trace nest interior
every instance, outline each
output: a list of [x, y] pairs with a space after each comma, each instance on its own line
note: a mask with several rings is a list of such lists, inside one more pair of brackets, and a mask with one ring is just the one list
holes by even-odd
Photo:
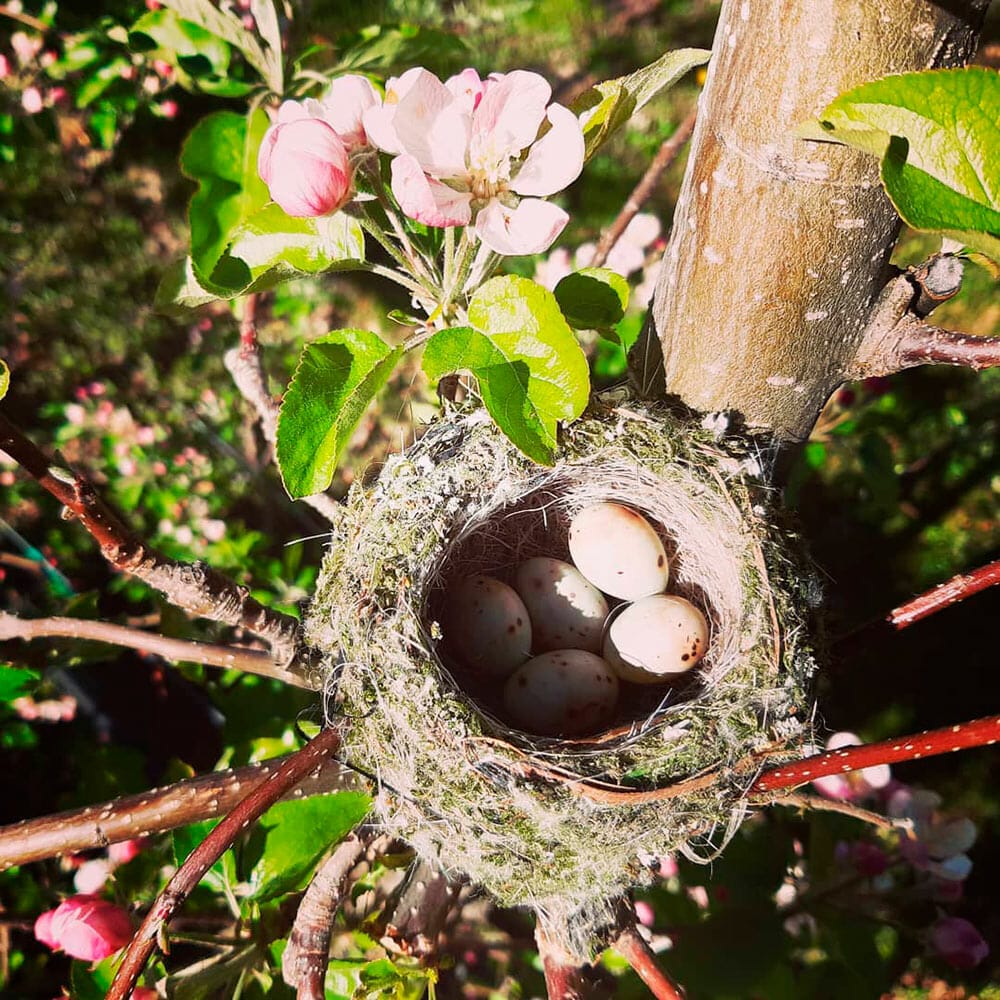
[[[646, 878], [645, 862], [677, 850], [699, 859], [720, 846], [744, 814], [744, 793], [760, 768], [795, 755], [808, 737], [809, 684], [815, 665], [806, 637], [809, 574], [787, 533], [777, 528], [768, 493], [756, 480], [754, 452], [744, 441], [720, 441], [701, 427], [605, 398], [566, 431], [560, 462], [547, 470], [525, 459], [480, 411], [454, 413], [430, 427], [416, 445], [388, 462], [372, 487], [354, 487], [331, 541], [306, 627], [309, 640], [326, 653], [328, 709], [344, 729], [344, 757], [376, 778], [379, 820], [446, 871], [461, 872], [506, 905], [531, 905], [558, 917], [600, 912], [601, 903]], [[535, 554], [566, 558], [568, 522], [577, 509], [599, 500], [619, 501], [641, 511], [661, 535], [671, 558], [671, 591], [688, 597], [708, 615], [711, 631], [709, 649], [696, 675], [685, 687], [636, 690], [624, 699], [609, 731], [569, 742], [510, 729], [498, 711], [498, 692], [472, 685], [450, 661], [442, 634], [449, 585], [473, 572], [508, 577], [513, 566]]]

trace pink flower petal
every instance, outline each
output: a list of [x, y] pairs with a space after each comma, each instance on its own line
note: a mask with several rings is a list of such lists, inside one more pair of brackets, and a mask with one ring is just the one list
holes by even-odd
[[41, 929], [50, 935], [51, 941], [44, 941], [51, 947], [62, 950], [72, 957], [88, 961], [98, 961], [118, 951], [131, 939], [132, 933], [131, 923], [127, 912], [120, 907], [91, 895], [79, 895], [65, 901], [53, 912], [50, 922]]
[[536, 73], [518, 70], [508, 74], [493, 74], [473, 117], [473, 136], [491, 136], [496, 148], [505, 150], [511, 155], [515, 155], [533, 142], [544, 118], [546, 106], [551, 96], [551, 88], [545, 79]]
[[75, 872], [73, 885], [77, 892], [84, 894], [91, 894], [99, 892], [108, 880], [113, 866], [107, 858], [100, 858], [87, 861]]
[[814, 779], [812, 783], [814, 788], [824, 797], [836, 800], [850, 801], [857, 797], [856, 793], [854, 788], [844, 775], [835, 774]]
[[371, 82], [365, 77], [357, 74], [347, 74], [334, 79], [326, 93], [319, 103], [322, 110], [323, 120], [330, 124], [347, 146], [351, 149], [366, 144], [367, 137], [363, 123], [363, 116], [368, 109], [376, 107], [380, 102], [378, 94]]
[[405, 96], [400, 100], [393, 123], [400, 143], [405, 153], [415, 158], [426, 173], [438, 178], [462, 177], [467, 174], [467, 157], [472, 117], [435, 75], [423, 69]]
[[381, 105], [374, 106], [363, 112], [362, 123], [371, 144], [386, 152], [393, 154], [401, 154], [403, 149], [396, 131], [394, 122], [399, 103], [406, 95], [420, 76], [425, 71], [418, 66], [405, 72], [401, 77], [389, 79], [386, 84], [384, 100]]
[[543, 137], [532, 145], [527, 157], [511, 183], [511, 189], [522, 195], [547, 196], [562, 190], [575, 180], [582, 170], [584, 159], [584, 142], [582, 130], [576, 115], [560, 105], [554, 104], [548, 108], [547, 115], [552, 127]]
[[58, 948], [58, 943], [53, 934], [52, 927], [53, 918], [56, 911], [52, 910], [41, 913], [36, 919], [33, 931], [36, 939], [50, 948], [54, 950]]
[[467, 225], [471, 219], [471, 194], [455, 190], [425, 174], [418, 161], [412, 156], [402, 155], [393, 159], [391, 167], [391, 189], [405, 215], [425, 224], [441, 228]]
[[474, 111], [481, 101], [485, 88], [485, 84], [475, 69], [467, 68], [446, 80], [444, 85], [454, 96], [462, 110], [470, 113]]
[[558, 206], [538, 199], [526, 198], [514, 209], [507, 208], [498, 199], [492, 199], [478, 214], [476, 220], [476, 230], [482, 242], [496, 252], [506, 256], [515, 256], [539, 253], [548, 249], [565, 226], [570, 216]]

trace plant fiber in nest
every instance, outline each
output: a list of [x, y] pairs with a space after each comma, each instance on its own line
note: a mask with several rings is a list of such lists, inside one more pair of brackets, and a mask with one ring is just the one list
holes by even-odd
[[[648, 878], [648, 860], [679, 850], [698, 859], [720, 848], [744, 815], [743, 793], [762, 768], [799, 754], [809, 713], [807, 685], [815, 663], [805, 643], [803, 566], [772, 526], [769, 494], [754, 481], [754, 452], [745, 444], [721, 442], [706, 431], [656, 411], [628, 409], [605, 396], [565, 432], [559, 462], [543, 469], [522, 456], [481, 410], [453, 413], [435, 424], [405, 454], [389, 459], [374, 486], [353, 488], [331, 541], [306, 627], [309, 640], [327, 654], [328, 711], [344, 730], [343, 757], [377, 780], [376, 807], [385, 826], [447, 872], [462, 873], [505, 905], [530, 905], [570, 924], [598, 922], [603, 901]], [[671, 589], [703, 608], [712, 627], [709, 651], [686, 688], [653, 687], [631, 692], [608, 733], [570, 742], [513, 731], [499, 716], [499, 690], [477, 689], [474, 702], [440, 639], [448, 586], [475, 572], [510, 579], [512, 567], [536, 554], [568, 559], [567, 526], [576, 510], [601, 499], [621, 502], [643, 512], [664, 539], [671, 565]]]

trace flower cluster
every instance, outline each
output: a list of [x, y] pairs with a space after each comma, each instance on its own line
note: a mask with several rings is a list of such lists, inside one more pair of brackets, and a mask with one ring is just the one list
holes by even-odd
[[550, 103], [551, 88], [540, 75], [521, 70], [482, 78], [469, 68], [445, 81], [419, 66], [388, 82], [382, 99], [366, 78], [350, 74], [334, 80], [323, 100], [285, 101], [262, 143], [257, 167], [273, 198], [290, 216], [311, 217], [334, 213], [352, 197], [354, 154], [373, 149], [391, 154], [391, 190], [404, 215], [431, 228], [472, 227], [484, 246], [504, 256], [546, 251], [569, 220], [565, 211], [543, 199], [567, 187], [580, 173], [584, 159], [583, 131], [577, 116], [558, 103]]

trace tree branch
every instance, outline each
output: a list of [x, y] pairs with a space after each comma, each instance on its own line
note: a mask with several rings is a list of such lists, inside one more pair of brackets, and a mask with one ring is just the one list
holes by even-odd
[[0, 641], [15, 639], [30, 641], [45, 637], [62, 637], [95, 641], [144, 651], [174, 662], [190, 662], [231, 669], [273, 678], [298, 687], [315, 690], [316, 686], [301, 676], [278, 665], [269, 653], [247, 648], [176, 639], [138, 629], [103, 622], [61, 617], [25, 619], [0, 611]]
[[393, 951], [426, 961], [437, 953], [439, 938], [462, 885], [452, 881], [441, 870], [419, 858], [410, 867], [386, 926], [386, 931], [380, 943]]
[[166, 924], [209, 869], [232, 843], [275, 802], [301, 782], [337, 750], [340, 744], [340, 732], [331, 728], [322, 731], [303, 748], [285, 758], [280, 766], [241, 801], [209, 834], [174, 874], [149, 911], [127, 949], [106, 996], [108, 1000], [125, 1000], [130, 995]]
[[827, 811], [849, 816], [885, 831], [895, 831], [909, 828], [912, 824], [907, 820], [896, 820], [846, 801], [834, 800], [806, 794], [787, 793], [778, 798], [768, 798], [766, 805], [786, 806], [804, 811]]
[[13, 8], [7, 5], [0, 5], [0, 16], [4, 16], [20, 22], [43, 34], [47, 34], [52, 29], [51, 25], [40, 19]]
[[582, 966], [560, 943], [560, 930], [543, 911], [537, 911], [536, 917], [535, 937], [539, 956], [542, 961], [548, 1000], [584, 1000], [593, 994], [592, 977], [588, 975], [586, 966]]
[[853, 360], [848, 366], [844, 378], [853, 379], [892, 374], [913, 367], [928, 364], [941, 364], [965, 367], [978, 371], [1000, 365], [1000, 338], [975, 336], [945, 329], [925, 323], [924, 317], [938, 304], [957, 292], [962, 272], [947, 268], [943, 262], [951, 258], [937, 257], [904, 274], [899, 274], [886, 285], [870, 316], [863, 339]]
[[921, 620], [962, 601], [990, 587], [1000, 584], [1000, 558], [969, 573], [958, 575], [892, 610], [885, 620], [896, 629], [901, 630]]
[[633, 923], [624, 929], [611, 945], [626, 959], [657, 1000], [683, 1000], [684, 995], [680, 988], [660, 967], [652, 950]]
[[[286, 756], [234, 769], [195, 776], [167, 786], [85, 807], [23, 821], [0, 828], [0, 870], [73, 852], [106, 846], [110, 843], [165, 831], [228, 814], [242, 800], [272, 777], [286, 760]], [[361, 786], [356, 774], [337, 762], [323, 761], [296, 789], [295, 795], [318, 795]]]
[[[224, 363], [240, 395], [248, 402], [255, 412], [264, 438], [273, 448], [276, 443], [279, 408], [268, 388], [266, 375], [263, 369], [260, 352], [255, 339], [251, 348], [241, 341], [242, 347], [225, 352]], [[334, 499], [321, 492], [301, 499], [331, 524], [336, 523], [341, 515], [341, 507]]]
[[135, 535], [100, 497], [87, 479], [50, 462], [41, 450], [4, 416], [0, 415], [0, 451], [6, 452], [77, 518], [100, 545], [102, 553], [113, 566], [138, 578], [160, 592], [173, 604], [192, 614], [246, 629], [269, 642], [275, 660], [308, 678], [315, 654], [303, 645], [298, 621], [290, 616], [266, 607], [252, 597], [249, 588], [238, 584], [201, 562], [183, 563], [164, 556]]
[[685, 118], [670, 137], [665, 140], [644, 174], [627, 199], [623, 207], [609, 228], [601, 237], [596, 247], [593, 257], [588, 266], [601, 267], [626, 228], [652, 194], [662, 175], [676, 159], [693, 132], [698, 108], [694, 108]]
[[325, 974], [329, 963], [330, 941], [333, 923], [344, 896], [348, 890], [350, 873], [365, 853], [367, 843], [357, 833], [351, 832], [336, 848], [330, 857], [319, 867], [300, 902], [288, 943], [282, 957], [282, 976], [287, 985], [297, 989], [298, 1000], [323, 1000]]
[[979, 746], [993, 746], [1000, 738], [1000, 714], [939, 729], [860, 746], [850, 746], [827, 751], [764, 771], [748, 789], [747, 796], [756, 796], [766, 792], [795, 787], [825, 776], [859, 770], [876, 765], [905, 762]]

